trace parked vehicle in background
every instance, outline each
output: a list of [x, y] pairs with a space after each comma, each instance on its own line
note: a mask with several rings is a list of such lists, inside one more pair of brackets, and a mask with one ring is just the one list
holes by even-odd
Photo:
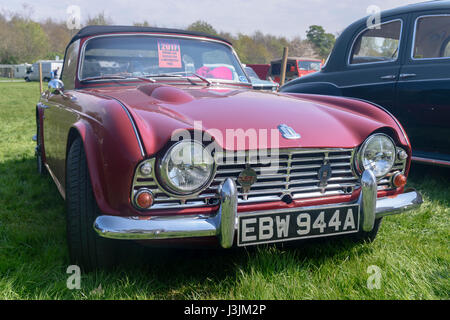
[[31, 64], [27, 64], [26, 63], [22, 64], [15, 64], [17, 65], [9, 64], [4, 64], [0, 65], [0, 77], [11, 78], [22, 79], [26, 76], [28, 71], [31, 67]]
[[22, 64], [16, 65], [14, 67], [14, 78], [24, 79], [27, 75], [29, 70], [31, 69], [32, 65], [30, 64], [24, 63], [26, 64]]
[[421, 162], [450, 166], [450, 1], [431, 1], [426, 3], [414, 4], [387, 11], [381, 12], [381, 24], [371, 28], [367, 28], [367, 17], [352, 24], [340, 35], [326, 64], [320, 72], [285, 84], [280, 90], [284, 92], [317, 94], [353, 97], [370, 101], [384, 107], [398, 119], [406, 131], [413, 147], [413, 160]]
[[56, 78], [59, 78], [62, 70], [63, 62], [62, 60], [41, 60], [43, 61], [38, 61], [32, 65], [31, 69], [27, 73], [24, 78], [27, 81], [39, 81], [39, 63], [41, 63], [42, 69], [42, 76], [43, 80], [47, 82], [56, 77], [52, 74], [55, 70], [59, 70]]
[[248, 66], [244, 67], [245, 72], [249, 78], [252, 84], [254, 90], [264, 90], [277, 91], [279, 84], [273, 81], [267, 80], [261, 80], [252, 68]]
[[264, 80], [268, 80], [269, 74], [270, 64], [247, 64], [248, 67], [252, 68], [259, 78], [259, 79]]
[[353, 237], [359, 241], [374, 241], [383, 217], [418, 207], [423, 202], [420, 193], [405, 187], [410, 165], [410, 145], [407, 137], [393, 117], [376, 106], [353, 99], [254, 91], [231, 45], [223, 38], [193, 31], [144, 27], [106, 26], [91, 26], [82, 29], [73, 37], [66, 50], [62, 80], [52, 79], [36, 106], [37, 142], [36, 150], [37, 168], [40, 173], [49, 172], [66, 203], [67, 236], [71, 261], [87, 269], [114, 264], [119, 240], [154, 245], [170, 244], [203, 246], [212, 245], [226, 248], [340, 235]]
[[[322, 60], [318, 59], [307, 58], [293, 57], [288, 57], [287, 61], [285, 82], [307, 75], [316, 72], [320, 71], [322, 64]], [[278, 59], [271, 62], [268, 74], [272, 79], [278, 83], [280, 83], [281, 67], [282, 59]]]

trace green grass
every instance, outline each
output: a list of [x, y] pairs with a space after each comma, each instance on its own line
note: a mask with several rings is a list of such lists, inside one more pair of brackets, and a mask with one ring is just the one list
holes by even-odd
[[[242, 249], [208, 251], [200, 250], [161, 249], [148, 251], [146, 261], [130, 263], [111, 271], [96, 272], [82, 275], [81, 290], [70, 290], [66, 288], [68, 257], [65, 234], [64, 203], [49, 176], [42, 178], [35, 173], [34, 143], [30, 140], [35, 130], [35, 105], [38, 100], [38, 83], [0, 83], [0, 299], [449, 299], [450, 283], [449, 229], [450, 206], [449, 169], [414, 165], [408, 184], [423, 192], [425, 202], [420, 209], [401, 215], [385, 218], [376, 241], [371, 244], [355, 244], [346, 240], [315, 241], [284, 248], [268, 246], [246, 250]], [[367, 267], [377, 265], [382, 270], [381, 289], [368, 290], [367, 285]], [[94, 290], [101, 285], [102, 290]]]
[[22, 78], [14, 78], [0, 77], [0, 81], [4, 82], [8, 81], [13, 82], [22, 82], [26, 81]]

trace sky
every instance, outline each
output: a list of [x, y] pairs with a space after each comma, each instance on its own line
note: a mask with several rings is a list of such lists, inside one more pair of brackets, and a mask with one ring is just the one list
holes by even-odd
[[309, 26], [315, 24], [322, 25], [329, 32], [335, 34], [342, 31], [347, 26], [358, 19], [368, 15], [367, 9], [371, 6], [376, 6], [383, 10], [389, 9], [413, 3], [421, 2], [421, 0], [256, 0], [127, 0], [110, 0], [106, 1], [90, 0], [0, 0], [0, 12], [4, 13], [24, 11], [24, 4], [33, 19], [40, 21], [50, 17], [55, 20], [67, 21], [69, 17], [68, 8], [75, 5], [79, 8], [81, 22], [102, 12], [116, 24], [130, 25], [136, 22], [148, 21], [152, 25], [171, 28], [184, 28], [196, 20], [202, 20], [211, 24], [216, 30], [225, 32], [251, 34], [258, 30], [266, 34], [272, 34], [278, 36], [284, 36], [290, 39], [296, 36], [305, 37], [305, 33]]

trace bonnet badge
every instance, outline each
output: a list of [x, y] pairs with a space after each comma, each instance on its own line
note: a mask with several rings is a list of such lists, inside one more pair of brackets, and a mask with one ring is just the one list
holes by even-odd
[[301, 137], [294, 129], [285, 124], [280, 124], [278, 127], [279, 130], [282, 136], [286, 139], [300, 139]]

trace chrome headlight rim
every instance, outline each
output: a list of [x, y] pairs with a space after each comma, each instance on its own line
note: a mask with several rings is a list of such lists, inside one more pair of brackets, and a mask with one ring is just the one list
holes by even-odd
[[174, 143], [169, 147], [167, 149], [162, 156], [157, 158], [156, 165], [155, 180], [159, 188], [169, 196], [181, 199], [197, 195], [209, 187], [213, 180], [216, 174], [217, 168], [217, 163], [212, 155], [213, 159], [213, 167], [211, 171], [208, 179], [199, 187], [191, 191], [187, 191], [171, 187], [166, 181], [170, 181], [164, 169], [164, 162], [170, 154], [170, 153], [178, 144], [183, 143], [193, 143], [199, 145], [203, 148], [206, 148], [202, 143], [195, 140], [181, 140]]
[[370, 141], [377, 137], [381, 136], [388, 139], [391, 142], [393, 149], [394, 158], [392, 163], [388, 171], [382, 175], [377, 176], [376, 174], [375, 176], [377, 180], [378, 180], [382, 179], [388, 175], [394, 165], [396, 160], [397, 160], [397, 147], [393, 139], [388, 134], [382, 133], [376, 133], [368, 136], [358, 149], [356, 160], [356, 167], [357, 171], [360, 175], [366, 170], [364, 167], [363, 162], [363, 158], [364, 151]]

